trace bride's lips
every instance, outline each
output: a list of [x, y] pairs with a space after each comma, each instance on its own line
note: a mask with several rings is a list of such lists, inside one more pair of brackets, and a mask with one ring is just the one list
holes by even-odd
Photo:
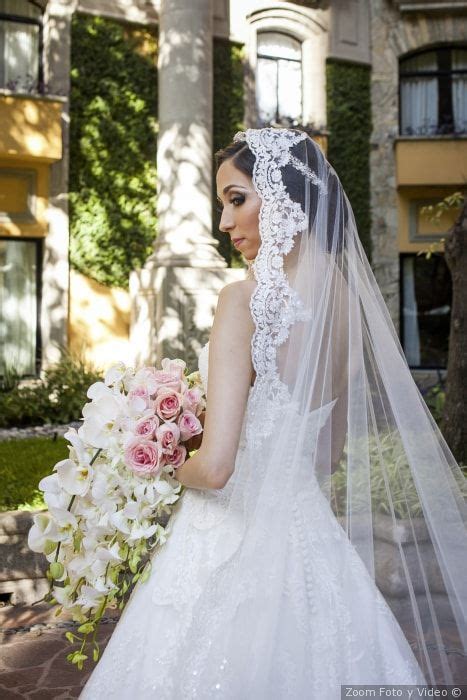
[[242, 238], [234, 238], [236, 239], [232, 239], [232, 243], [233, 243], [235, 247], [237, 247], [246, 239]]

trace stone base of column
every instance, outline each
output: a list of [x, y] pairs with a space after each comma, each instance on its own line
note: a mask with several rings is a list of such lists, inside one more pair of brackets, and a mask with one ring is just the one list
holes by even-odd
[[190, 371], [197, 369], [197, 360], [199, 351], [208, 340], [220, 290], [228, 283], [245, 278], [246, 271], [242, 269], [223, 268], [163, 267], [147, 263], [141, 270], [130, 273], [131, 316], [130, 344], [135, 366], [158, 364], [165, 357], [184, 359]]

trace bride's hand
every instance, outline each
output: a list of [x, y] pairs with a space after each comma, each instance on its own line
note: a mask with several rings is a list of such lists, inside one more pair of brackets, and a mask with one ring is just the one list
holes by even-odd
[[[194, 436], [184, 443], [186, 447], [188, 453], [194, 450], [198, 450], [201, 445], [203, 437], [203, 432], [198, 435]], [[204, 429], [205, 414], [204, 410], [198, 417], [198, 418]]]

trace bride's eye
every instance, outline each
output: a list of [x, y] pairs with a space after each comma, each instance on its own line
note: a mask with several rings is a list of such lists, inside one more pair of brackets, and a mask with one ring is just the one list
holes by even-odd
[[218, 201], [217, 200], [216, 209], [219, 214], [223, 214], [222, 213], [224, 207], [222, 203]]
[[242, 195], [237, 195], [231, 199], [231, 203], [235, 205], [233, 206], [238, 206], [244, 203], [245, 199], [246, 198]]

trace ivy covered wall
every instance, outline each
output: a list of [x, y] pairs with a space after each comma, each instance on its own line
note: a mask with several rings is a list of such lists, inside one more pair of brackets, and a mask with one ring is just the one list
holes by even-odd
[[70, 132], [70, 260], [72, 267], [102, 284], [127, 288], [130, 270], [141, 267], [152, 250], [152, 243], [156, 235], [156, 192], [157, 36], [154, 29], [129, 27], [101, 17], [75, 14], [72, 22]]
[[349, 198], [354, 212], [360, 238], [368, 256], [371, 256], [370, 175], [371, 98], [370, 91], [370, 67], [339, 61], [333, 59], [327, 61], [326, 72], [327, 98], [327, 126], [329, 133], [327, 158], [336, 171]]
[[[137, 28], [104, 18], [75, 14], [72, 21], [70, 168], [70, 262], [74, 269], [109, 287], [117, 286], [127, 288], [130, 270], [141, 267], [152, 250], [152, 244], [157, 234], [156, 201], [157, 112], [157, 36], [155, 28]], [[242, 45], [221, 39], [214, 39], [213, 54], [214, 89], [213, 104], [213, 143], [215, 151], [229, 143], [234, 133], [243, 127], [243, 82]], [[215, 207], [213, 213], [213, 233], [219, 241], [219, 251], [230, 265], [242, 264], [228, 237], [218, 231], [219, 217]]]

